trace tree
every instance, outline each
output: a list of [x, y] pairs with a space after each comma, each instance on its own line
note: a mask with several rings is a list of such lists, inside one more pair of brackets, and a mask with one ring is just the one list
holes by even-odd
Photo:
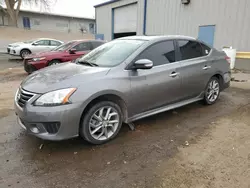
[[45, 9], [48, 10], [52, 1], [56, 1], [54, 0], [0, 0], [0, 7], [2, 7], [1, 5], [5, 4], [6, 8], [7, 9], [2, 9], [9, 17], [10, 18], [10, 22], [9, 25], [16, 26], [17, 28], [17, 22], [19, 13], [21, 6], [23, 3], [27, 3], [31, 5], [35, 5], [40, 6]]

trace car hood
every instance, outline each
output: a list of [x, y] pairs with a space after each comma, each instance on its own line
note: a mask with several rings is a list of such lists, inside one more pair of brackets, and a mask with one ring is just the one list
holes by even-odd
[[53, 56], [53, 57], [57, 56], [61, 57], [63, 52], [61, 51], [42, 51], [44, 52], [36, 53], [32, 54], [26, 57], [26, 59], [36, 58], [40, 57], [44, 57]]
[[17, 43], [13, 43], [9, 44], [9, 46], [13, 46], [26, 44], [23, 42], [15, 42]]
[[110, 68], [97, 67], [93, 67], [81, 65], [73, 63], [64, 63], [66, 64], [61, 64], [45, 68], [32, 74], [25, 79], [21, 84], [21, 87], [25, 90], [30, 92], [39, 93], [44, 93], [55, 90], [63, 88], [74, 87], [76, 87], [82, 83], [87, 81], [90, 80], [97, 79], [106, 75], [110, 69]]

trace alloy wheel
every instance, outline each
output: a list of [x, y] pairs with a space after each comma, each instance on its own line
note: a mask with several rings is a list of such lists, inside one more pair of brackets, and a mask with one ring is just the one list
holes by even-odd
[[104, 141], [112, 137], [118, 128], [119, 126], [120, 120], [119, 115], [117, 111], [114, 107], [110, 106], [106, 106], [98, 109], [91, 117], [89, 123], [89, 131], [92, 137], [97, 140], [102, 141]]
[[206, 95], [207, 100], [211, 103], [215, 102], [219, 96], [220, 89], [220, 85], [217, 79], [214, 79], [210, 81], [207, 88]]

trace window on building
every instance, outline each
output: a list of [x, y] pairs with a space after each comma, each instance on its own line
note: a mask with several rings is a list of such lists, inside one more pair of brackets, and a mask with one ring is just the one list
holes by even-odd
[[34, 25], [40, 25], [40, 21], [38, 20], [34, 20]]
[[50, 40], [39, 40], [41, 41], [36, 41], [36, 44], [42, 46], [49, 46], [50, 44]]
[[77, 50], [75, 51], [87, 51], [91, 50], [91, 47], [89, 42], [82, 42], [84, 43], [80, 43], [73, 47], [75, 49]]
[[142, 52], [136, 59], [136, 60], [143, 59], [148, 59], [152, 61], [153, 61], [154, 66], [157, 66], [175, 62], [175, 49], [173, 41], [165, 41], [163, 42], [157, 43], [151, 46]]
[[56, 23], [56, 27], [68, 27], [68, 24], [66, 23]]
[[61, 45], [61, 42], [52, 40], [50, 42], [51, 47], [52, 46], [57, 46]]
[[180, 49], [181, 54], [181, 58], [182, 60], [186, 60], [195, 58], [203, 56], [202, 49], [201, 45], [199, 45], [201, 44], [195, 41], [185, 40], [179, 40], [178, 42]]

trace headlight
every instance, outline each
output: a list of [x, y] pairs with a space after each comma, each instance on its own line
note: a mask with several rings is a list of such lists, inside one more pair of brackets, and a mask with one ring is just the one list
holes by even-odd
[[68, 89], [63, 89], [50, 92], [46, 93], [41, 96], [35, 101], [34, 105], [39, 106], [54, 106], [66, 104], [70, 103], [69, 99], [71, 95], [75, 92], [76, 88], [66, 88]]
[[34, 58], [31, 60], [36, 61], [40, 61], [46, 59], [46, 57], [41, 57], [39, 58]]
[[20, 46], [19, 45], [14, 45], [11, 47], [15, 48]]

